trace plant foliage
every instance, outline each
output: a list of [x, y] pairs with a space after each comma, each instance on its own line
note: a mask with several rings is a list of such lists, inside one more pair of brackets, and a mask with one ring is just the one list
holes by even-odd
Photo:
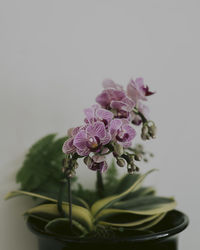
[[[151, 170], [143, 175], [132, 175], [132, 181], [129, 180], [129, 185], [124, 189], [120, 189], [126, 177], [123, 177], [120, 182], [116, 182], [115, 191], [118, 190], [115, 194], [106, 197], [102, 199], [97, 199], [92, 206], [87, 205], [85, 201], [80, 205], [73, 204], [72, 207], [73, 227], [77, 235], [78, 232], [80, 238], [89, 236], [93, 232], [97, 232], [100, 227], [116, 230], [126, 229], [139, 230], [149, 229], [160, 221], [165, 215], [169, 211], [175, 208], [176, 204], [175, 200], [172, 198], [168, 198], [155, 196], [154, 190], [150, 187], [141, 187], [141, 185], [146, 176], [154, 170]], [[57, 234], [62, 231], [63, 228], [69, 228], [69, 206], [68, 202], [63, 202], [62, 205], [66, 215], [65, 219], [62, 217], [58, 209], [57, 200], [49, 197], [39, 195], [35, 193], [20, 191], [20, 190], [9, 193], [6, 198], [7, 199], [21, 195], [24, 195], [41, 198], [46, 202], [25, 212], [25, 215], [29, 217], [36, 217], [38, 220], [45, 221], [44, 228], [48, 233]]]
[[60, 184], [60, 180], [63, 178], [62, 167], [62, 161], [64, 157], [61, 149], [63, 144], [67, 137], [56, 138], [56, 134], [49, 134], [36, 142], [29, 150], [26, 156], [21, 168], [18, 172], [16, 178], [17, 183], [21, 183], [21, 189], [24, 190], [41, 194], [45, 194], [51, 197], [56, 197], [57, 195]]

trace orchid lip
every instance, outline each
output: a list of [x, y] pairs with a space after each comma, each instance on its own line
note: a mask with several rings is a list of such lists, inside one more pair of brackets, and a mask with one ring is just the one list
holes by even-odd
[[104, 124], [106, 128], [108, 125], [108, 121], [104, 119], [102, 121]]
[[130, 134], [126, 133], [122, 136], [124, 137], [119, 137], [121, 136], [117, 135], [116, 138], [119, 142], [123, 142], [127, 141], [128, 137], [129, 139], [129, 135]]
[[147, 86], [142, 88], [145, 94], [145, 96], [149, 96], [154, 94], [156, 92], [149, 91], [149, 87]]
[[128, 118], [129, 117], [129, 113], [126, 111], [120, 110], [117, 114], [116, 118]]
[[100, 149], [100, 148], [102, 145], [100, 142], [100, 141], [99, 137], [95, 136], [94, 137], [90, 137], [86, 143], [86, 146], [92, 151], [90, 152], [95, 152]]

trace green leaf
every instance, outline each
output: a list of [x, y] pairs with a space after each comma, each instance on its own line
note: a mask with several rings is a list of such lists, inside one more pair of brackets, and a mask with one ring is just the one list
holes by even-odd
[[119, 194], [123, 192], [132, 186], [141, 176], [141, 174], [133, 173], [135, 174], [131, 175], [127, 174], [128, 175], [123, 176], [119, 183], [117, 187], [116, 186], [115, 194]]
[[134, 198], [126, 201], [121, 201], [114, 204], [113, 203], [113, 208], [120, 209], [127, 211], [130, 211], [136, 214], [145, 215], [152, 215], [162, 213], [164, 213], [171, 210], [175, 208], [177, 204], [173, 198], [162, 197], [149, 195], [150, 196], [146, 196]]
[[130, 227], [137, 226], [152, 220], [158, 217], [159, 214], [149, 215], [139, 215], [130, 210], [110, 209], [106, 209], [100, 212], [96, 218], [97, 222], [104, 225], [114, 226], [121, 227]]
[[[21, 190], [17, 190], [15, 191], [9, 192], [4, 198], [5, 200], [9, 200], [8, 199], [23, 195], [27, 196], [41, 199], [52, 202], [56, 203], [58, 202], [57, 199], [54, 199], [50, 197], [43, 195], [35, 193], [25, 191]], [[78, 197], [73, 196], [72, 198], [72, 202], [77, 205], [82, 206], [86, 208], [89, 208], [88, 204], [85, 201]], [[68, 204], [68, 202], [64, 201], [63, 200], [62, 204]]]
[[49, 134], [38, 141], [30, 148], [28, 153], [25, 158], [23, 164], [16, 177], [16, 181], [21, 184], [21, 190], [31, 191], [39, 193], [43, 193], [45, 192], [49, 194], [54, 193], [58, 190], [59, 186], [59, 181], [63, 178], [62, 167], [62, 160], [64, 157], [62, 150], [62, 146], [67, 137], [65, 137], [56, 139], [56, 134]]
[[19, 196], [24, 195], [32, 197], [41, 199], [53, 202], [57, 202], [57, 200], [55, 199], [53, 199], [49, 197], [38, 194], [25, 191], [20, 190], [16, 190], [16, 191], [9, 192], [4, 198], [6, 200], [10, 199], [11, 198]]
[[154, 188], [152, 187], [141, 187], [135, 191], [132, 192], [127, 195], [126, 197], [122, 199], [122, 201], [124, 200], [128, 200], [139, 197], [144, 196], [151, 195], [155, 195], [156, 192]]
[[165, 217], [166, 213], [163, 213], [159, 215], [159, 216], [155, 218], [151, 221], [150, 221], [138, 226], [136, 229], [141, 230], [146, 230], [151, 228], [156, 225]]
[[[60, 235], [68, 235], [68, 237], [71, 233], [70, 227], [70, 223], [68, 218], [59, 218], [49, 221], [45, 227], [45, 230], [46, 232]], [[82, 236], [82, 238], [85, 234], [89, 233], [88, 232], [87, 228], [86, 228], [81, 224], [77, 221], [76, 220], [72, 220], [72, 227], [73, 235]]]
[[115, 164], [115, 162], [113, 159], [109, 167], [108, 166], [108, 170], [105, 172], [106, 173], [102, 175], [104, 184], [104, 192], [105, 196], [113, 195], [120, 180], [118, 178], [118, 173], [117, 168]]
[[[37, 206], [25, 212], [25, 215], [29, 216], [33, 215], [37, 215], [41, 216], [45, 218], [59, 218], [60, 216], [60, 214], [57, 208], [57, 204], [44, 204]], [[89, 210], [85, 208], [72, 204], [72, 218], [76, 221], [77, 221], [82, 225], [86, 227], [89, 231], [92, 231], [93, 229], [92, 216]], [[68, 217], [69, 215], [69, 205], [67, 204], [63, 204], [63, 209], [65, 212]]]
[[154, 169], [147, 172], [147, 173], [141, 176], [133, 184], [133, 185], [126, 190], [120, 194], [108, 197], [100, 200], [94, 203], [91, 209], [93, 216], [95, 216], [102, 210], [109, 207], [114, 203], [118, 201], [123, 198], [138, 187], [142, 182], [147, 175], [156, 170]]

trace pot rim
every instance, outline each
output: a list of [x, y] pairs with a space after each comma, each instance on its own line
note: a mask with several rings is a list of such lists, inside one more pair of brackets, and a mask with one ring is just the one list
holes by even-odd
[[[116, 242], [114, 243], [131, 242], [145, 242], [158, 240], [162, 240], [175, 235], [181, 232], [187, 227], [189, 223], [189, 219], [187, 215], [182, 212], [178, 210], [173, 210], [167, 213], [174, 213], [174, 214], [177, 218], [181, 219], [181, 221], [178, 225], [166, 230], [150, 234], [136, 235], [131, 236], [122, 238], [118, 237], [110, 239], [103, 239], [105, 244], [106, 243], [111, 243]], [[53, 234], [48, 233], [41, 229], [40, 229], [32, 223], [31, 224], [30, 217], [27, 221], [27, 224], [30, 230], [31, 231], [39, 237], [42, 238], [50, 238], [59, 241], [65, 242], [89, 244], [92, 243], [98, 243], [98, 242], [102, 244], [102, 239], [98, 238], [87, 238], [69, 237]]]

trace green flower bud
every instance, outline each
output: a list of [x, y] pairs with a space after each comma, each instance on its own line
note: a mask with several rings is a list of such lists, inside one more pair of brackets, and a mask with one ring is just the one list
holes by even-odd
[[114, 145], [114, 152], [117, 156], [121, 156], [124, 152], [123, 146], [117, 143], [114, 143], [113, 147]]
[[131, 175], [135, 172], [134, 171], [131, 167], [126, 170], [128, 170], [128, 174], [132, 174]]
[[145, 123], [142, 128], [141, 134], [141, 138], [144, 140], [146, 140], [150, 139], [148, 125], [149, 124]]
[[149, 133], [152, 138], [155, 138], [156, 136], [156, 131], [157, 129], [154, 123], [152, 121], [149, 125]]
[[77, 160], [74, 164], [74, 168], [77, 169], [78, 167], [79, 166]]
[[86, 156], [83, 161], [84, 161], [84, 163], [88, 166], [90, 166], [92, 163], [92, 158], [90, 156]]
[[126, 164], [125, 160], [121, 158], [117, 158], [117, 165], [120, 167], [124, 167]]
[[136, 154], [134, 157], [135, 160], [137, 161], [141, 161], [142, 160], [142, 156], [140, 154]]

